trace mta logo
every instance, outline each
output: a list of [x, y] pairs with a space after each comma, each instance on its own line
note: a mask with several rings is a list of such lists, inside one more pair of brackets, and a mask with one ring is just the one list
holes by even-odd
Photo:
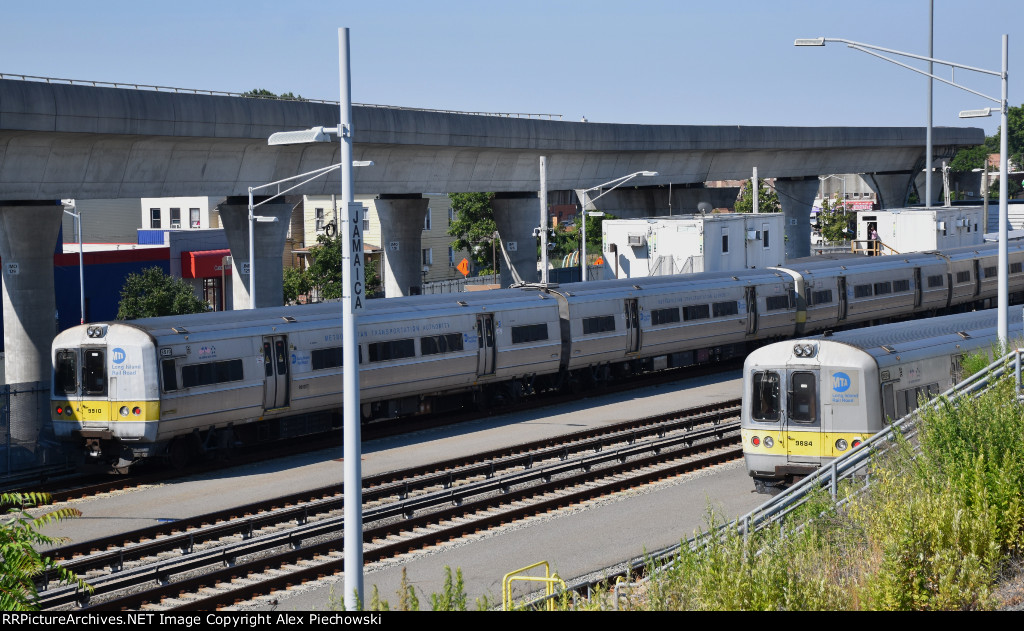
[[120, 364], [124, 362], [126, 358], [126, 352], [121, 348], [113, 348], [113, 360], [115, 364]]
[[834, 391], [841, 393], [847, 391], [851, 385], [851, 379], [846, 373], [840, 372], [832, 374], [832, 386]]

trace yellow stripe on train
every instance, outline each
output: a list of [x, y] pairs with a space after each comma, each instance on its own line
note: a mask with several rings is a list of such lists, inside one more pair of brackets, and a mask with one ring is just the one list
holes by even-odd
[[[741, 434], [744, 453], [773, 456], [838, 457], [853, 448], [855, 441], [859, 444], [871, 436], [855, 432], [826, 432], [807, 430], [786, 431], [772, 430], [742, 429]], [[845, 441], [846, 446], [844, 450], [837, 449], [836, 443], [841, 439]], [[758, 440], [758, 445], [753, 445], [755, 436]], [[769, 441], [771, 446], [766, 446]]]
[[53, 400], [51, 404], [51, 414], [54, 421], [67, 421], [90, 422], [146, 421], [157, 422], [160, 418], [160, 401], [111, 401], [103, 400], [67, 401]]

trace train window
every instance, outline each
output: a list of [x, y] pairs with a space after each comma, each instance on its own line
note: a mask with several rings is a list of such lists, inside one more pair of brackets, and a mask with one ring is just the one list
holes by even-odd
[[655, 309], [651, 311], [652, 325], [657, 325], [675, 323], [680, 322], [680, 312], [678, 307], [672, 307], [674, 308], [660, 309]]
[[944, 277], [941, 275], [933, 275], [928, 277], [928, 287], [931, 288], [942, 287], [944, 284]]
[[883, 403], [883, 412], [887, 420], [891, 421], [896, 420], [895, 402], [893, 384], [889, 383], [883, 386], [883, 391], [882, 395]]
[[683, 317], [684, 321], [688, 321], [704, 319], [708, 319], [710, 316], [710, 310], [709, 306], [705, 304], [697, 305], [684, 306], [682, 310], [683, 312]]
[[752, 404], [751, 415], [754, 420], [765, 421], [778, 421], [780, 416], [780, 377], [777, 372], [754, 372], [752, 379]]
[[817, 419], [817, 399], [814, 373], [808, 372], [794, 372], [791, 378], [792, 389], [789, 410], [789, 418], [793, 421], [799, 423], [815, 423]]
[[162, 370], [163, 392], [171, 392], [178, 389], [176, 372], [174, 359], [164, 359], [162, 362]]
[[738, 303], [735, 301], [730, 301], [726, 302], [712, 303], [712, 312], [714, 317], [724, 317], [738, 314]]
[[775, 296], [770, 296], [766, 297], [766, 310], [769, 311], [787, 309], [790, 307], [790, 299], [788, 293], [787, 295]]
[[462, 334], [456, 333], [421, 338], [420, 343], [422, 356], [438, 354], [464, 350]]
[[854, 288], [854, 298], [860, 298], [869, 297], [873, 295], [873, 289], [872, 285], [856, 285]]
[[78, 356], [76, 350], [62, 349], [56, 353], [56, 359], [54, 377], [54, 393], [74, 394], [78, 392], [77, 374], [78, 376], [77, 361]]
[[971, 279], [971, 275], [970, 271], [962, 271], [957, 273], [956, 278], [956, 282], [959, 283], [969, 282]]
[[393, 340], [384, 342], [372, 343], [368, 345], [369, 357], [369, 362], [376, 362], [406, 358], [415, 356], [415, 346], [414, 339]]
[[1017, 273], [1021, 273], [1024, 269], [1024, 265], [1020, 262], [1010, 263], [1010, 273], [1016, 274]]
[[583, 334], [590, 334], [606, 332], [615, 330], [615, 319], [613, 315], [607, 315], [585, 318], [582, 319], [583, 329]]
[[[273, 377], [273, 354], [271, 342], [268, 340], [263, 342], [263, 349], [265, 373], [265, 377]], [[184, 368], [183, 370], [183, 377], [184, 375]]]
[[987, 278], [997, 277], [997, 266], [984, 267], [984, 276]]
[[343, 365], [343, 347], [332, 347], [329, 348], [313, 350], [311, 353], [311, 360], [312, 370], [319, 370], [339, 367]]
[[893, 292], [902, 292], [909, 291], [910, 287], [910, 281], [905, 279], [903, 280], [898, 280], [893, 282]]
[[105, 365], [105, 351], [97, 349], [85, 349], [85, 355], [83, 379], [84, 393], [94, 395], [107, 395], [107, 385]]
[[546, 322], [541, 324], [524, 325], [511, 328], [512, 338], [512, 343], [516, 344], [547, 340], [548, 338], [548, 330]]
[[831, 304], [833, 301], [833, 294], [831, 289], [827, 290], [815, 291], [812, 296], [813, 305]]
[[241, 359], [228, 360], [181, 366], [181, 375], [182, 387], [186, 388], [238, 381], [243, 380], [243, 367]]
[[886, 295], [892, 293], [892, 283], [888, 281], [883, 282], [875, 283], [873, 286], [874, 290], [874, 295], [878, 296], [881, 295]]

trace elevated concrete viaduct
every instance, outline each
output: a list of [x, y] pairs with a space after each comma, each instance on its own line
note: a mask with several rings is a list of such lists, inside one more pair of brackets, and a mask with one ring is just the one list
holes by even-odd
[[[401, 212], [421, 213], [412, 196], [420, 193], [486, 191], [535, 194], [539, 187], [539, 156], [547, 156], [549, 190], [587, 189], [638, 170], [659, 171], [659, 177], [643, 178], [645, 187], [747, 178], [755, 165], [762, 177], [787, 178], [802, 184], [787, 186], [792, 198], [784, 211], [799, 222], [799, 233], [805, 233], [813, 192], [805, 181], [827, 173], [878, 173], [897, 178], [885, 190], [904, 190], [912, 172], [923, 164], [925, 128], [779, 127], [655, 125], [584, 123], [462, 114], [358, 105], [354, 109], [354, 160], [373, 160], [376, 166], [355, 169], [354, 193], [396, 196], [390, 206], [389, 222]], [[0, 199], [5, 205], [0, 252], [4, 263], [21, 263], [22, 252], [51, 251], [59, 224], [39, 203], [66, 198], [84, 199], [197, 195], [247, 196], [248, 188], [339, 162], [338, 144], [268, 147], [265, 140], [272, 132], [338, 124], [338, 105], [0, 79]], [[49, 380], [48, 350], [53, 329], [8, 326], [4, 327], [6, 348], [26, 348], [15, 357], [7, 353], [8, 376], [30, 360], [28, 348], [37, 348], [32, 371], [39, 380]], [[4, 275], [4, 315], [50, 322], [54, 311], [52, 286], [39, 286], [39, 297], [26, 302], [20, 284]], [[503, 239], [531, 244], [521, 250], [534, 251], [532, 229], [539, 224], [539, 204], [507, 203], [501, 228]], [[952, 156], [958, 147], [982, 143], [982, 129], [936, 128], [933, 135], [937, 159]], [[312, 182], [296, 193], [339, 194], [340, 178], [330, 176]], [[411, 256], [389, 278], [410, 278]], [[52, 277], [44, 262], [30, 264], [36, 278]], [[229, 234], [234, 255], [247, 258], [248, 253], [234, 252], [245, 239]], [[419, 249], [403, 234], [403, 250], [415, 253]], [[532, 259], [520, 272], [527, 279], [534, 274]], [[242, 221], [227, 229], [234, 234], [247, 225]], [[278, 238], [268, 234], [266, 244]]]

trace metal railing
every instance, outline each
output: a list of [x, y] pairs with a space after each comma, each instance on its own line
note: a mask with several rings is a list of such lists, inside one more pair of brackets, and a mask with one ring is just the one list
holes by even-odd
[[440, 281], [429, 282], [422, 285], [422, 292], [424, 295], [431, 294], [438, 294], [457, 293], [466, 292], [466, 285], [487, 285], [500, 283], [497, 275], [488, 275]]
[[[0, 72], [0, 79], [13, 79], [38, 82], [99, 87], [106, 87], [174, 93], [237, 97], [272, 100], [295, 101], [339, 105], [338, 101], [307, 98], [299, 96], [291, 97], [239, 93], [224, 91], [184, 88], [135, 83], [127, 83], [47, 77]], [[560, 114], [493, 112], [465, 111], [358, 103], [352, 103], [353, 106], [362, 107], [438, 113], [548, 120], [561, 120], [564, 116]]]

